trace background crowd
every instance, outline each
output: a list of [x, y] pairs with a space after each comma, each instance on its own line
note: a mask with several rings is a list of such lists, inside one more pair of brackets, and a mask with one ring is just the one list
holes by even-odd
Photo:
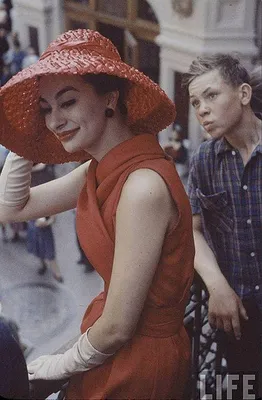
[[1, 86], [5, 84], [12, 76], [24, 68], [37, 61], [38, 57], [34, 48], [30, 46], [29, 48], [23, 49], [20, 42], [18, 33], [12, 30], [12, 23], [11, 10], [13, 6], [11, 0], [0, 0], [0, 78]]

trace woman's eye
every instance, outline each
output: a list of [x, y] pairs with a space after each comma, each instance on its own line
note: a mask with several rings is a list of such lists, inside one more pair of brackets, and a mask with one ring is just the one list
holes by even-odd
[[40, 107], [40, 113], [41, 115], [46, 116], [46, 115], [51, 113], [51, 108], [46, 108]]
[[62, 109], [63, 108], [67, 108], [74, 104], [75, 104], [76, 100], [75, 99], [71, 99], [71, 100], [66, 101], [61, 104]]

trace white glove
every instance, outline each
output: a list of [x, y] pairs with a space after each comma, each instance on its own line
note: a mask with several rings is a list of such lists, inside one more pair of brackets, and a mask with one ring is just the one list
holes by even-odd
[[72, 348], [68, 350], [63, 354], [50, 355], [42, 356], [31, 362], [27, 367], [30, 381], [38, 379], [47, 380], [60, 380], [68, 378], [73, 375], [81, 372], [89, 370], [99, 365], [103, 364], [105, 360], [114, 354], [108, 354], [102, 353], [95, 349], [90, 342], [87, 335], [90, 328], [85, 333], [81, 335], [79, 339]]
[[12, 152], [9, 152], [4, 165], [0, 178], [0, 204], [10, 207], [15, 207], [19, 208], [23, 206], [27, 201], [30, 193], [31, 173], [33, 162], [25, 159], [19, 156]]

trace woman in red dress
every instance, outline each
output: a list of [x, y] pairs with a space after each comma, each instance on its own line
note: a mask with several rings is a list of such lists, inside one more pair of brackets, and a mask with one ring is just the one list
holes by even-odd
[[[175, 108], [161, 88], [140, 72], [124, 63], [112, 43], [97, 32], [86, 29], [66, 32], [50, 45], [38, 62], [17, 74], [0, 90], [1, 110], [1, 125], [0, 142], [12, 151], [5, 164], [0, 180], [0, 222], [21, 221], [52, 215], [77, 207], [77, 232], [82, 247], [91, 263], [104, 280], [104, 290], [88, 307], [83, 318], [80, 339], [63, 354], [41, 356], [27, 366], [31, 383], [39, 379], [47, 381], [69, 379], [66, 399], [171, 399], [182, 400], [190, 358], [190, 346], [183, 324], [183, 318], [193, 274], [194, 249], [190, 206], [182, 184], [171, 161], [167, 158], [155, 136], [175, 119]], [[54, 163], [89, 160], [64, 177], [30, 189], [29, 182], [33, 162]]]

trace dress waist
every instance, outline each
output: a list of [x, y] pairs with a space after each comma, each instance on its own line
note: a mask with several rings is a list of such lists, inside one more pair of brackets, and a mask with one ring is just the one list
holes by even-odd
[[[145, 305], [137, 325], [135, 332], [135, 334], [152, 337], [168, 337], [177, 334], [183, 326], [184, 310], [184, 305], [183, 302], [181, 304], [177, 304], [172, 307], [156, 307]], [[102, 314], [106, 299], [106, 294], [103, 292], [92, 301], [87, 310], [83, 319], [81, 332], [85, 332]]]
[[153, 337], [167, 337], [172, 336], [178, 333], [183, 326], [184, 308], [177, 306], [160, 308], [154, 307], [150, 307], [146, 306], [142, 313], [136, 329], [136, 334]]

